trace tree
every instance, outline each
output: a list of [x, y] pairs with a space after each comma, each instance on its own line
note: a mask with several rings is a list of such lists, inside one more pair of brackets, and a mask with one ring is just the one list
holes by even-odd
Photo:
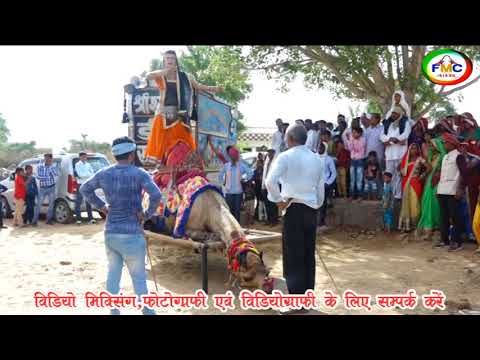
[[430, 112], [430, 119], [433, 120], [433, 123], [437, 123], [442, 119], [451, 114], [455, 114], [457, 111], [454, 105], [449, 102], [447, 102], [443, 104], [439, 104], [435, 109]]
[[4, 144], [0, 149], [0, 167], [7, 167], [11, 168], [18, 164], [22, 161], [29, 158], [35, 157], [39, 155], [51, 151], [48, 149], [36, 148], [36, 141], [32, 141], [28, 143], [12, 143]]
[[[237, 107], [248, 95], [252, 91], [252, 86], [249, 82], [249, 73], [243, 60], [241, 54], [242, 48], [233, 46], [187, 46], [188, 53], [179, 54], [178, 57], [179, 64], [182, 70], [192, 75], [198, 81], [206, 85], [223, 87], [225, 91], [216, 95], [223, 99], [232, 106]], [[161, 68], [162, 64], [162, 60], [158, 59], [151, 60], [151, 70], [156, 70]], [[246, 127], [239, 121], [238, 131], [242, 131]], [[240, 120], [244, 117], [240, 112], [239, 118]]]
[[111, 153], [111, 145], [108, 143], [103, 143], [97, 142], [93, 140], [86, 140], [87, 135], [82, 134], [82, 140], [73, 139], [69, 140], [70, 146], [69, 148], [63, 148], [64, 151], [72, 153], [77, 153], [83, 151], [95, 153], [100, 153], [106, 155], [109, 160], [113, 163], [113, 157]]
[[[402, 89], [412, 110], [412, 117], [416, 118], [426, 114], [440, 104], [445, 104], [451, 96], [478, 81], [480, 76], [475, 77], [462, 85], [448, 90], [443, 86], [437, 86], [427, 80], [421, 73], [422, 61], [425, 55], [430, 51], [449, 46], [394, 46], [257, 46], [250, 47], [242, 56], [250, 69], [259, 69], [264, 70], [269, 78], [278, 78], [284, 87], [298, 75], [303, 75], [305, 85], [310, 88], [324, 88], [331, 91], [338, 98], [343, 97], [378, 104], [384, 114], [390, 108], [392, 95], [396, 89]], [[480, 60], [480, 46], [454, 46], [456, 50], [463, 52], [473, 60]]]
[[3, 118], [1, 112], [0, 115], [0, 145], [7, 143], [9, 135], [10, 135], [10, 131], [7, 126], [6, 124], [6, 120]]

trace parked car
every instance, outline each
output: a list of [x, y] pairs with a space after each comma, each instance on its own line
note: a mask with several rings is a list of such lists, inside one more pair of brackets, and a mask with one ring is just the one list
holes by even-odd
[[262, 152], [253, 151], [251, 152], [242, 153], [241, 155], [241, 159], [253, 170], [255, 170], [256, 166], [256, 162], [258, 157], [258, 154], [261, 153], [264, 155], [264, 159], [265, 158], [267, 154], [266, 152]]
[[[56, 196], [54, 208], [54, 217], [57, 222], [64, 224], [73, 222], [74, 218], [76, 192], [78, 187], [76, 180], [74, 169], [75, 165], [79, 160], [78, 154], [63, 153], [53, 155], [53, 163], [59, 171], [59, 175], [56, 187]], [[4, 217], [11, 217], [15, 207], [14, 190], [14, 176], [13, 173], [10, 177], [0, 182], [9, 189], [0, 195], [1, 205], [1, 211], [3, 211]], [[92, 166], [95, 172], [109, 165], [109, 161], [105, 155], [97, 153], [91, 153], [87, 155], [87, 160]], [[27, 159], [21, 162], [18, 166], [23, 167], [31, 164], [35, 176], [37, 173], [37, 167], [43, 160], [43, 156], [38, 156], [40, 157]], [[46, 214], [48, 207], [48, 199], [41, 207], [40, 214]], [[103, 191], [100, 189], [95, 192], [100, 198], [104, 199]], [[85, 201], [80, 210], [86, 211]], [[99, 212], [102, 217], [105, 215]]]

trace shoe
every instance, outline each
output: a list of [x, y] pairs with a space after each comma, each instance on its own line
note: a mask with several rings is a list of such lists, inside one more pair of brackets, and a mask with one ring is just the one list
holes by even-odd
[[54, 225], [54, 223], [51, 219], [50, 221], [47, 221], [46, 224], [50, 225]]
[[37, 227], [38, 225], [38, 223], [34, 222], [36, 223], [32, 223], [31, 226], [33, 227]]
[[448, 250], [450, 252], [455, 252], [463, 250], [463, 245], [454, 243], [452, 244], [451, 244]]
[[442, 242], [437, 242], [434, 246], [434, 248], [442, 248], [447, 246], [449, 245]]
[[8, 227], [3, 225], [3, 226], [0, 227], [0, 229], [8, 229]]
[[96, 224], [97, 223], [96, 220], [93, 219], [89, 221], [89, 224]]
[[81, 225], [82, 223], [82, 221], [78, 220], [76, 222], [77, 225]]

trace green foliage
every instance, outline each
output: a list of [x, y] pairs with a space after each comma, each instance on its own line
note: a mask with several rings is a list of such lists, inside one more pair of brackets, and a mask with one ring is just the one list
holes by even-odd
[[[188, 46], [188, 53], [182, 54], [178, 54], [179, 65], [182, 70], [192, 75], [200, 83], [211, 86], [219, 86], [224, 88], [224, 92], [216, 94], [216, 96], [223, 99], [232, 106], [237, 107], [248, 95], [252, 90], [252, 86], [249, 82], [249, 74], [241, 55], [241, 47], [233, 46]], [[162, 66], [162, 59], [153, 59], [151, 62], [151, 70], [159, 70]], [[246, 128], [240, 120], [237, 128], [240, 133]], [[243, 115], [239, 113], [239, 120], [243, 119]]]
[[52, 151], [48, 149], [37, 148], [35, 141], [32, 141], [28, 143], [8, 143], [3, 145], [0, 149], [0, 167], [9, 168], [15, 165], [18, 165], [22, 161], [29, 158], [35, 157], [46, 152]]
[[93, 140], [85, 140], [87, 139], [81, 140], [71, 139], [69, 142], [71, 147], [63, 149], [67, 152], [73, 153], [77, 153], [83, 151], [94, 153], [100, 153], [106, 155], [112, 163], [114, 159], [111, 153], [111, 145], [108, 143], [103, 143], [97, 142]]
[[[248, 48], [243, 55], [244, 60], [251, 69], [260, 69], [266, 72], [267, 77], [277, 79], [285, 89], [298, 75], [302, 75], [306, 86], [315, 89], [327, 89], [337, 98], [347, 98], [377, 104], [384, 114], [390, 108], [392, 95], [395, 90], [401, 88], [405, 93], [412, 110], [412, 117], [416, 117], [427, 113], [438, 105], [444, 104], [447, 98], [451, 99], [453, 94], [458, 97], [459, 90], [452, 91], [430, 83], [423, 75], [421, 69], [422, 60], [429, 51], [440, 48], [451, 48], [463, 52], [474, 61], [480, 61], [480, 46], [454, 46], [446, 45], [444, 46], [253, 46]], [[467, 81], [479, 80], [475, 78]]]
[[6, 120], [3, 118], [1, 112], [0, 115], [0, 146], [8, 141], [8, 138], [10, 134], [10, 130], [8, 128], [6, 124]]
[[453, 104], [449, 102], [446, 102], [441, 104], [435, 109], [429, 113], [429, 118], [431, 122], [435, 123], [435, 124], [448, 115], [451, 115], [457, 113], [457, 110]]
[[382, 110], [381, 106], [375, 100], [371, 99], [369, 99], [367, 106], [367, 110], [366, 112], [371, 114], [372, 113], [377, 113], [382, 114], [383, 111]]

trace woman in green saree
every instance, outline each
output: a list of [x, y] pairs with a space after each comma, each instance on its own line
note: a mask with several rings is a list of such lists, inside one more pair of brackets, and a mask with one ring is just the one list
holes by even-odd
[[432, 169], [426, 181], [421, 203], [421, 215], [417, 228], [418, 232], [425, 232], [429, 237], [434, 231], [439, 229], [440, 221], [440, 210], [438, 201], [436, 197], [437, 185], [439, 181], [442, 161], [447, 152], [446, 152], [442, 138], [435, 138], [430, 141], [428, 149], [428, 157], [427, 159]]

